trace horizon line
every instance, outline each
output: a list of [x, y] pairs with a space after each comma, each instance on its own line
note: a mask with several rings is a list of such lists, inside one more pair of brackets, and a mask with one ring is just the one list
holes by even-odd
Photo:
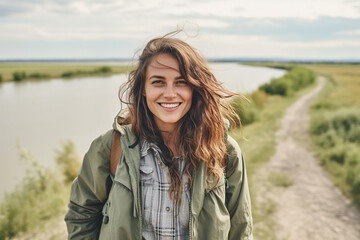
[[[355, 59], [357, 58], [351, 59], [347, 58], [339, 59], [320, 59], [322, 58], [314, 59], [289, 58], [269, 57], [220, 57], [218, 58], [204, 58], [209, 62], [282, 62], [305, 63], [360, 63], [360, 59]], [[136, 59], [128, 58], [61, 58], [57, 59], [55, 58], [23, 59], [19, 58], [17, 59], [0, 59], [0, 63], [11, 62], [96, 62], [117, 61], [121, 62], [132, 61], [137, 61]]]

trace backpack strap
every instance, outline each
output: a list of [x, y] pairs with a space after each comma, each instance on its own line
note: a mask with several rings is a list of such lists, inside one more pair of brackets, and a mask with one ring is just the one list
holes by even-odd
[[112, 144], [111, 151], [110, 167], [110, 171], [113, 176], [115, 176], [117, 166], [120, 160], [121, 154], [122, 152], [121, 143], [120, 139], [121, 135], [118, 131], [114, 131]]

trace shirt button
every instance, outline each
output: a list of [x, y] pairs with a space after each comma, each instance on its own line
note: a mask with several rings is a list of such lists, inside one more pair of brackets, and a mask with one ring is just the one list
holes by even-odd
[[170, 212], [168, 211], [170, 211], [170, 207], [166, 207], [166, 211]]

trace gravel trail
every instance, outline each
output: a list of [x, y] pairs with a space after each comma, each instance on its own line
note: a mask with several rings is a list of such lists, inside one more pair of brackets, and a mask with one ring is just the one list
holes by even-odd
[[273, 173], [278, 173], [285, 174], [292, 180], [293, 184], [288, 187], [272, 187], [269, 189], [263, 189], [263, 195], [256, 194], [263, 199], [271, 199], [278, 205], [274, 214], [276, 236], [278, 240], [360, 240], [360, 213], [332, 182], [329, 177], [328, 173], [320, 166], [319, 161], [309, 149], [310, 139], [308, 135], [309, 119], [308, 109], [310, 105], [316, 98], [318, 94], [324, 86], [325, 82], [324, 78], [320, 77], [316, 88], [298, 100], [291, 106], [287, 110], [282, 120], [281, 128], [277, 133], [277, 149], [275, 154], [266, 165], [259, 170], [262, 180], [268, 179], [269, 175]]

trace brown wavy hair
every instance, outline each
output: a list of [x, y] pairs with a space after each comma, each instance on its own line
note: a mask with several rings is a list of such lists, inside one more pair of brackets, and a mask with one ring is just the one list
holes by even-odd
[[208, 175], [214, 175], [219, 180], [224, 171], [226, 155], [226, 148], [224, 138], [225, 131], [224, 118], [229, 119], [233, 126], [241, 124], [239, 118], [234, 112], [226, 99], [237, 94], [226, 90], [210, 71], [206, 61], [197, 51], [184, 41], [173, 37], [175, 33], [171, 33], [162, 37], [156, 38], [149, 41], [143, 50], [140, 56], [137, 68], [130, 73], [128, 80], [120, 89], [119, 96], [122, 103], [126, 103], [129, 109], [128, 115], [121, 120], [120, 124], [132, 123], [132, 131], [138, 139], [141, 137], [156, 144], [161, 150], [164, 163], [168, 168], [171, 180], [170, 195], [179, 206], [181, 202], [182, 180], [179, 170], [178, 162], [173, 160], [173, 153], [165, 144], [159, 129], [155, 123], [153, 115], [147, 106], [146, 99], [143, 95], [147, 68], [153, 58], [159, 54], [169, 54], [175, 58], [179, 64], [179, 69], [182, 76], [193, 90], [192, 104], [189, 110], [177, 124], [177, 128], [179, 135], [179, 139], [177, 140], [179, 152], [185, 161], [185, 173], [189, 178], [192, 187], [192, 172], [202, 162], [206, 163]]

